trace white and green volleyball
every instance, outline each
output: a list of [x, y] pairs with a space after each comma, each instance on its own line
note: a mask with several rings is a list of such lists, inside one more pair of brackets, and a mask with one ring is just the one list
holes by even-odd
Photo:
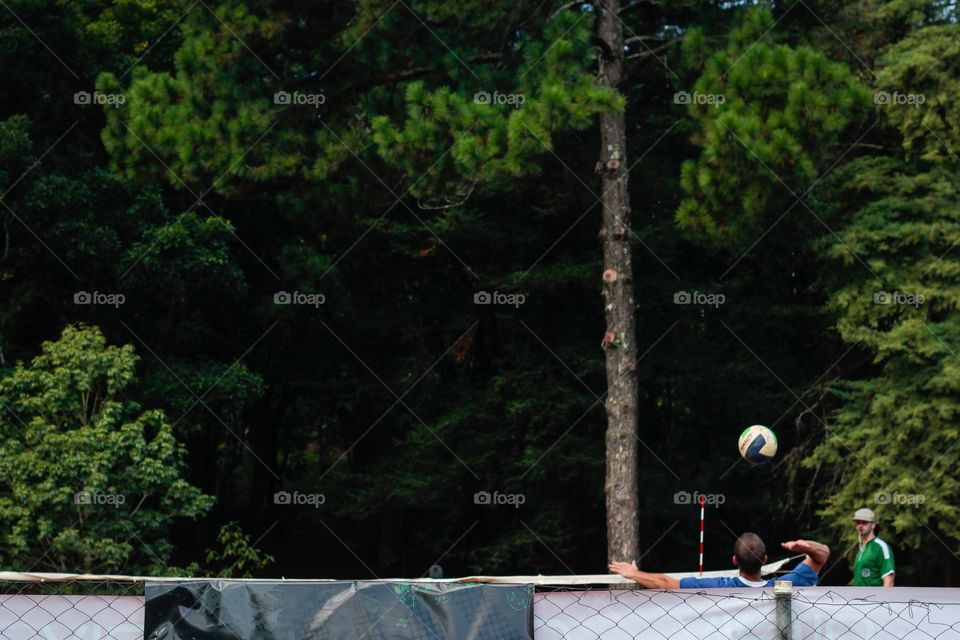
[[745, 428], [739, 439], [739, 450], [742, 457], [750, 463], [762, 463], [772, 460], [776, 454], [778, 446], [777, 439], [772, 430], [762, 425], [755, 425]]

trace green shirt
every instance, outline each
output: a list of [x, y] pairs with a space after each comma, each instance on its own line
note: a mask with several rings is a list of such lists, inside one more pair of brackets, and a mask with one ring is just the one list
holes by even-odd
[[889, 545], [881, 539], [875, 537], [859, 549], [855, 559], [853, 571], [854, 575], [853, 586], [882, 586], [882, 577], [895, 573], [893, 553]]

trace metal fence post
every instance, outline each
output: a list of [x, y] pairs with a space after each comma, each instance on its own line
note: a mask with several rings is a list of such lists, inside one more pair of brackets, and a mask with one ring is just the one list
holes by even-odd
[[792, 582], [787, 580], [777, 580], [774, 584], [774, 588], [776, 615], [777, 640], [791, 640], [792, 608]]

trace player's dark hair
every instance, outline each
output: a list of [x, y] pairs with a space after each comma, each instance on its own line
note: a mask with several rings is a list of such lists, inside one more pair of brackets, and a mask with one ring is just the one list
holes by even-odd
[[752, 574], [759, 573], [763, 563], [763, 559], [766, 554], [765, 545], [761, 538], [757, 534], [750, 532], [746, 532], [739, 537], [736, 542], [734, 548], [734, 554], [737, 560], [738, 567], [743, 573]]

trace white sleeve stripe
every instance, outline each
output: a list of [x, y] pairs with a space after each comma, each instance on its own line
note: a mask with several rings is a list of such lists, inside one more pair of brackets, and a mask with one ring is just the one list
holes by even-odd
[[882, 574], [881, 578], [885, 577], [888, 575], [890, 575], [895, 574], [895, 570], [891, 570], [887, 572], [883, 574]]
[[888, 544], [884, 541], [878, 538], [873, 539], [881, 548], [883, 553], [884, 559], [890, 559], [891, 555], [890, 549]]

